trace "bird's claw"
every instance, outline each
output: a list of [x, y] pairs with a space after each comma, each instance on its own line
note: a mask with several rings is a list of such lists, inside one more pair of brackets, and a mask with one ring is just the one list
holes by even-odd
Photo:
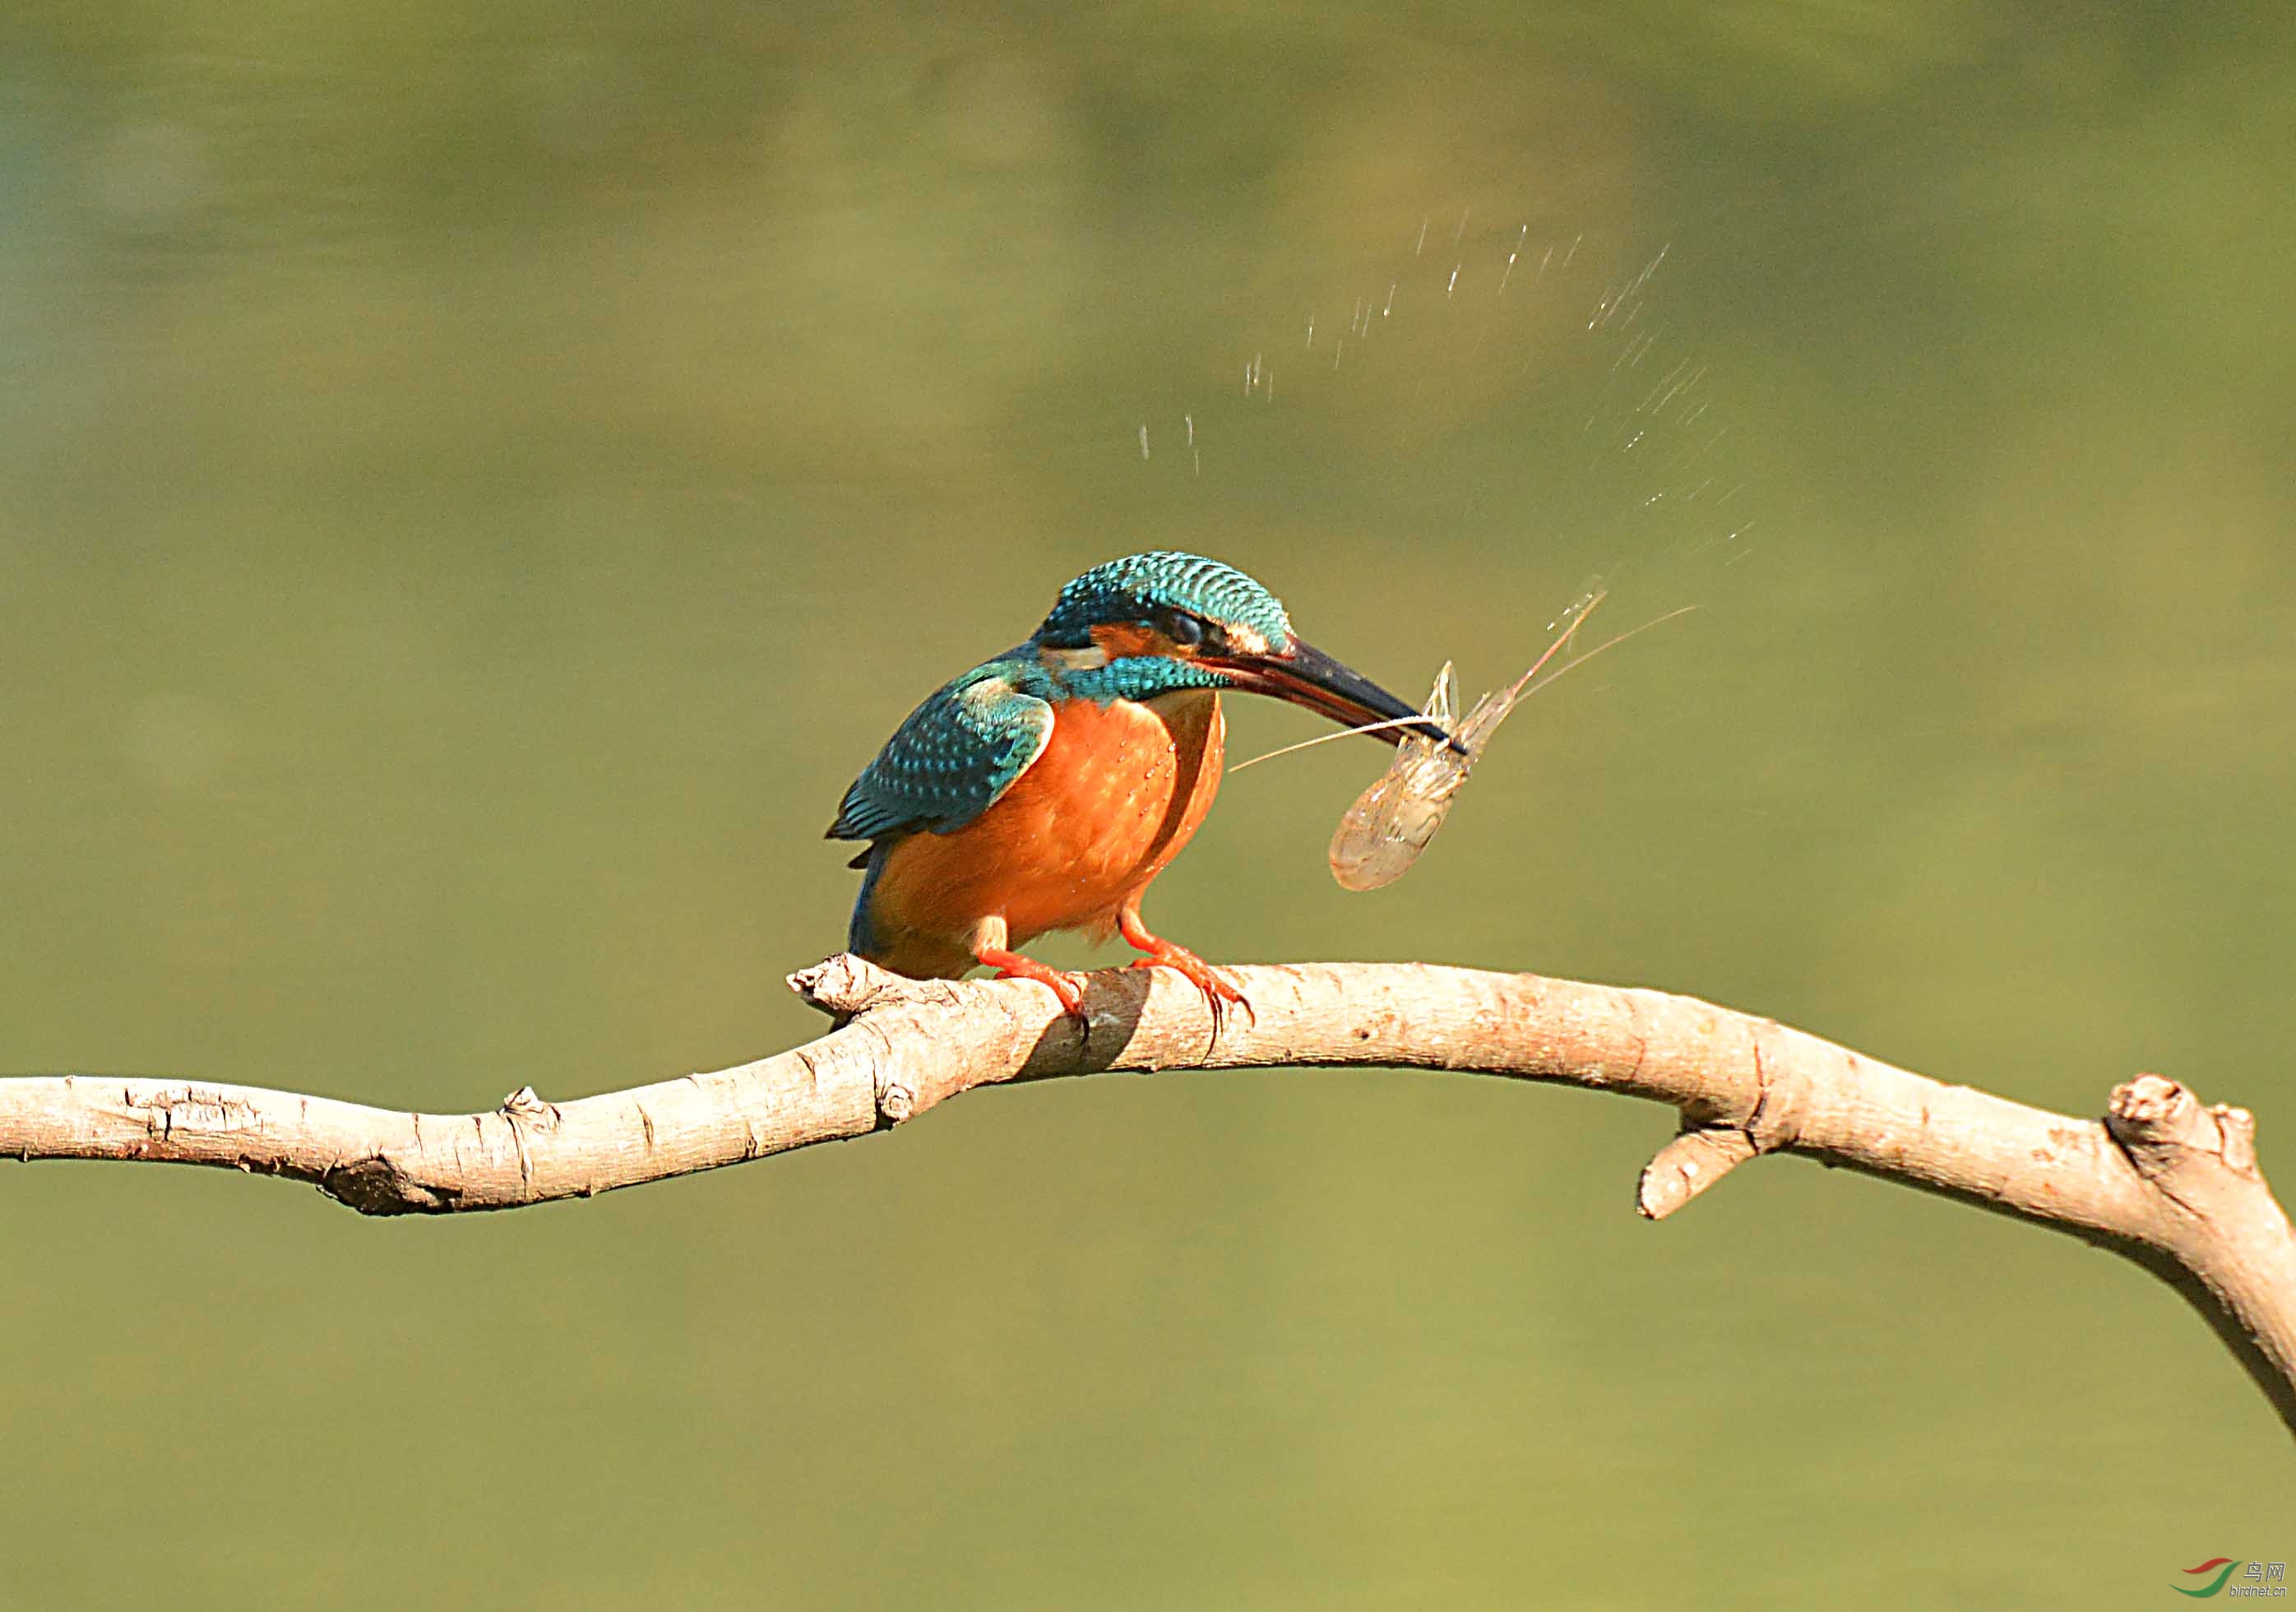
[[1239, 1007], [1256, 1022], [1256, 1014], [1246, 994], [1220, 970], [1186, 949], [1167, 942], [1165, 948], [1133, 962], [1131, 968], [1168, 967], [1181, 974], [1204, 994], [1217, 1024], [1226, 1004]]
[[997, 979], [1027, 979], [1046, 986], [1059, 999], [1065, 1015], [1089, 1027], [1089, 1016], [1084, 1008], [1085, 980], [1084, 975], [1054, 968], [1029, 958], [1016, 958], [1013, 961], [1002, 966], [994, 977]]

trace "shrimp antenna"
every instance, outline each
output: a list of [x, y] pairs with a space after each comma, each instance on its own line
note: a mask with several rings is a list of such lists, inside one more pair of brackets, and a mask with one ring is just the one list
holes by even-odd
[[1259, 754], [1227, 767], [1225, 770], [1231, 774], [1271, 759], [1349, 736], [1419, 725], [1431, 720], [1423, 713], [1406, 718], [1390, 719], [1361, 726], [1337, 729], [1301, 741]]
[[[1592, 649], [1564, 662], [1537, 687], [1545, 688], [1565, 673], [1630, 638], [1700, 608], [1695, 604], [1683, 606], [1639, 625], [1610, 639]], [[1529, 678], [1528, 672], [1518, 687]]]

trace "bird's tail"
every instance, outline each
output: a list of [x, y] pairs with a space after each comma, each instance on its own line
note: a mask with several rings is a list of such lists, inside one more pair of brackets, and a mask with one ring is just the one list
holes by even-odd
[[873, 841], [864, 856], [854, 864], [865, 869], [849, 927], [848, 950], [853, 953], [876, 962], [879, 946], [871, 915], [875, 889], [892, 844], [889, 840]]

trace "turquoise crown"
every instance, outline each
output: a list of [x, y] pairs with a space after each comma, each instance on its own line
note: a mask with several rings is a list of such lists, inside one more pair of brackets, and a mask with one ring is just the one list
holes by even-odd
[[1093, 626], [1136, 621], [1158, 626], [1177, 613], [1225, 626], [1246, 628], [1265, 640], [1268, 651], [1282, 654], [1292, 646], [1292, 628], [1281, 603], [1260, 584], [1234, 567], [1200, 555], [1175, 551], [1152, 551], [1128, 556], [1091, 568], [1068, 583], [1035, 637], [1040, 646], [1055, 648], [1089, 647]]

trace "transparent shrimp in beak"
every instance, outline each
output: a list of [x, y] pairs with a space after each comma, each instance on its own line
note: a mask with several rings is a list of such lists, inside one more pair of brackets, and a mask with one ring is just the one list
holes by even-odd
[[1539, 671], [1564, 646], [1605, 595], [1597, 588], [1582, 594], [1565, 613], [1569, 624], [1522, 676], [1505, 689], [1485, 695], [1456, 727], [1452, 723], [1456, 695], [1453, 666], [1446, 662], [1422, 713], [1453, 736], [1449, 745], [1406, 731], [1387, 769], [1356, 801], [1341, 818], [1329, 848], [1328, 862], [1337, 884], [1352, 892], [1378, 889], [1403, 876], [1439, 832], [1460, 791], [1495, 731], [1529, 689]]
[[[1331, 843], [1327, 859], [1337, 883], [1352, 892], [1378, 889], [1403, 876], [1439, 832], [1464, 782], [1495, 732], [1521, 698], [1625, 640], [1698, 608], [1688, 604], [1657, 617], [1564, 662], [1540, 681], [1539, 674], [1570, 641], [1606, 595], [1597, 581], [1582, 593], [1560, 619], [1568, 623], [1525, 673], [1511, 686], [1485, 696], [1454, 727], [1456, 691], [1453, 666], [1446, 662], [1420, 715], [1383, 720], [1316, 736], [1239, 761], [1227, 769], [1232, 774], [1276, 757], [1357, 734], [1404, 729], [1390, 765], [1343, 814]], [[1450, 736], [1443, 744], [1410, 730], [1423, 719]]]

